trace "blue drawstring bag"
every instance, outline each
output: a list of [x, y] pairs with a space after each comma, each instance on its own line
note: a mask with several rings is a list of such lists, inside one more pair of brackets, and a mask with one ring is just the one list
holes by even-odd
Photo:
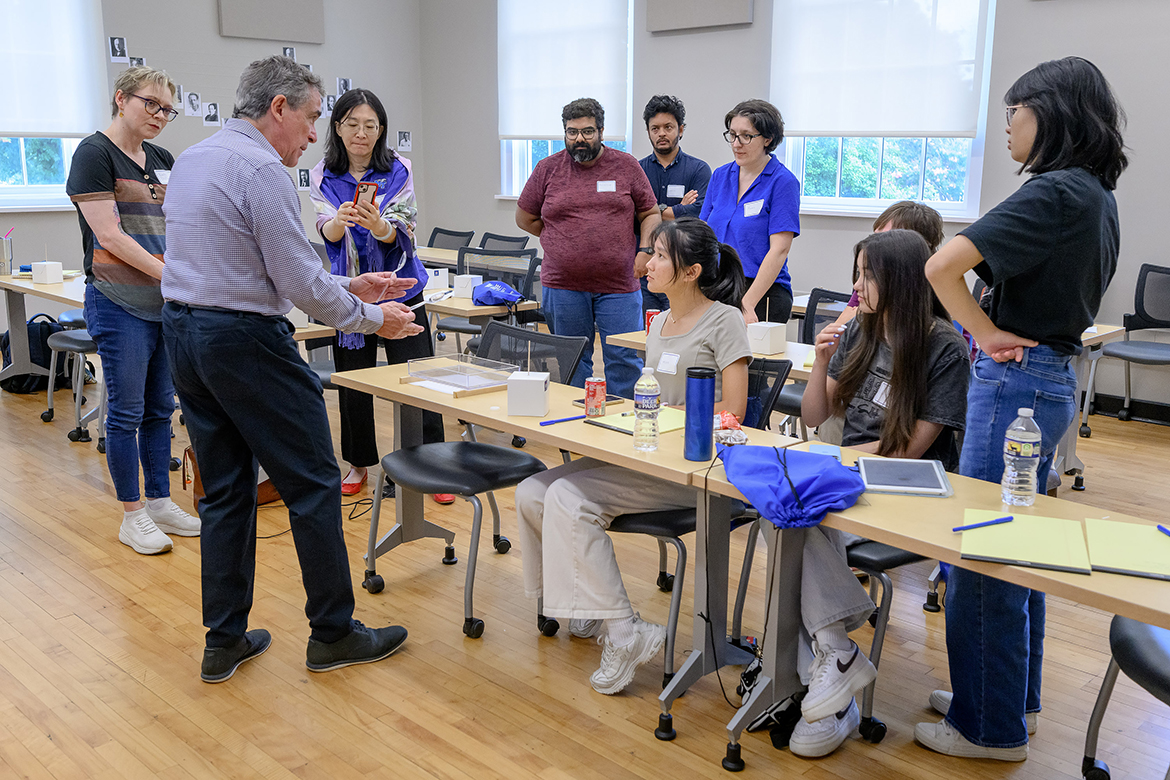
[[721, 447], [718, 456], [723, 461], [728, 478], [761, 514], [779, 528], [809, 527], [819, 524], [827, 513], [852, 506], [865, 488], [863, 481], [857, 472], [843, 465], [830, 456], [802, 451], [772, 447], [742, 445]]
[[511, 286], [504, 282], [495, 280], [490, 280], [475, 287], [472, 295], [473, 303], [477, 305], [506, 305], [510, 306], [522, 300], [523, 296]]

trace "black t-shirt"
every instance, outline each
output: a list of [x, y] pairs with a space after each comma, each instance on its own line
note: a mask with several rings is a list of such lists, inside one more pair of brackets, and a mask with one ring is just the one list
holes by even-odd
[[973, 270], [992, 287], [990, 318], [998, 328], [1036, 341], [1063, 354], [1075, 354], [1079, 348], [1083, 331], [1093, 324], [1104, 293], [1116, 269], [1119, 246], [1119, 222], [1115, 197], [1096, 176], [1081, 167], [1035, 175], [1023, 183], [1019, 190], [960, 233], [974, 243], [984, 260]]
[[[948, 471], [957, 469], [959, 453], [955, 433], [964, 430], [970, 369], [970, 359], [966, 341], [950, 321], [936, 319], [929, 336], [929, 365], [927, 379], [927, 397], [919, 419], [942, 425], [943, 429], [920, 458], [940, 460]], [[891, 392], [892, 354], [888, 346], [882, 342], [863, 382], [846, 409], [841, 446], [849, 447], [879, 440], [887, 406], [886, 400]], [[855, 317], [841, 335], [839, 347], [829, 362], [827, 375], [837, 381], [849, 352], [858, 346], [861, 336], [860, 322]]]

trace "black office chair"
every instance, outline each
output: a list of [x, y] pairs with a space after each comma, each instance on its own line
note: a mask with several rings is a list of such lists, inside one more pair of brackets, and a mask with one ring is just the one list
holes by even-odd
[[479, 245], [481, 249], [502, 250], [520, 250], [526, 248], [529, 240], [529, 236], [510, 236], [485, 232], [481, 238]]
[[[491, 250], [466, 247], [461, 247], [459, 251], [456, 274], [480, 274], [485, 281], [496, 280], [505, 282], [524, 295], [526, 290], [531, 291], [531, 278], [536, 265], [537, 249], [509, 250]], [[466, 317], [448, 316], [439, 319], [435, 327], [436, 333], [455, 333], [457, 350], [462, 353], [461, 335], [478, 336], [482, 330], [480, 325], [471, 323]], [[469, 342], [468, 351], [474, 352], [477, 347]]]
[[[1131, 387], [1130, 364], [1165, 366], [1170, 365], [1170, 344], [1147, 340], [1130, 340], [1130, 332], [1155, 328], [1170, 328], [1170, 268], [1143, 263], [1139, 271], [1135, 295], [1135, 313], [1123, 315], [1124, 341], [1105, 344], [1101, 350], [1100, 357], [1112, 357], [1124, 361], [1125, 398], [1122, 408], [1118, 411], [1117, 418], [1123, 421], [1131, 420]], [[1099, 359], [1093, 359], [1088, 385], [1087, 400], [1083, 413], [1079, 435], [1084, 438], [1091, 437], [1091, 430], [1087, 423], [1088, 415], [1094, 410], [1095, 380]]]
[[[810, 293], [806, 313], [801, 324], [800, 342], [804, 344], [813, 344], [819, 331], [838, 317], [851, 297], [851, 293], [839, 293], [815, 287]], [[799, 422], [800, 437], [807, 440], [807, 429], [801, 417], [801, 404], [806, 382], [793, 382], [782, 389], [777, 401], [776, 410]]]
[[[493, 517], [493, 543], [498, 554], [509, 552], [510, 542], [500, 534], [500, 515], [493, 491], [513, 486], [547, 467], [538, 459], [517, 450], [476, 442], [473, 426], [468, 425], [469, 441], [429, 443], [398, 450], [383, 457], [372, 513], [363, 587], [370, 593], [378, 593], [384, 589], [384, 580], [376, 571], [376, 553], [383, 487], [387, 479], [419, 493], [452, 493], [471, 503], [474, 509], [464, 593], [465, 609], [463, 633], [470, 638], [479, 638], [484, 632], [484, 620], [474, 617], [473, 592], [483, 510], [478, 495], [486, 492]], [[530, 370], [546, 370], [558, 381], [572, 376], [586, 343], [585, 337], [559, 337], [492, 322], [485, 329], [479, 356], [523, 366], [528, 365]], [[532, 365], [527, 363], [529, 343], [555, 348], [555, 355], [537, 360], [534, 350]], [[453, 548], [448, 547], [443, 560], [447, 563], [456, 563]]]
[[[1082, 762], [1082, 774], [1085, 780], [1110, 780], [1110, 771], [1108, 765], [1096, 758], [1097, 741], [1101, 724], [1119, 672], [1123, 671], [1136, 683], [1163, 703], [1170, 705], [1170, 631], [1118, 615], [1113, 618], [1110, 630], [1110, 646], [1112, 655], [1090, 721], [1086, 736], [1085, 750]], [[1165, 779], [1170, 780], [1169, 768]]]
[[[671, 603], [666, 628], [667, 633], [664, 651], [664, 665], [663, 688], [669, 683], [674, 674], [674, 649], [687, 555], [681, 536], [695, 531], [697, 520], [696, 508], [623, 514], [615, 518], [608, 528], [609, 532], [650, 535], [658, 539], [660, 555], [660, 569], [657, 582], [659, 589], [671, 593]], [[757, 414], [754, 427], [764, 431], [769, 422], [772, 406], [791, 369], [791, 360], [754, 360], [749, 368], [749, 399], [760, 398], [761, 413]], [[732, 529], [752, 525], [750, 545], [754, 543], [757, 516], [740, 502], [734, 502]], [[541, 603], [538, 607], [537, 626], [544, 636], [554, 636], [559, 629], [559, 622], [555, 619], [544, 617]], [[666, 544], [674, 546], [677, 556], [674, 574], [667, 574]], [[741, 582], [741, 591], [746, 591], [746, 584]], [[746, 561], [745, 568], [750, 568], [750, 561]], [[756, 406], [749, 400], [749, 407]]]
[[460, 248], [469, 246], [474, 236], [474, 231], [461, 232], [435, 227], [432, 232], [427, 245], [428, 247], [436, 248], [456, 250]]

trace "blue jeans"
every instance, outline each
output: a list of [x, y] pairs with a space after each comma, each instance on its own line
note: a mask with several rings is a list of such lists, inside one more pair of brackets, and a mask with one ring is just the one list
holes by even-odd
[[668, 297], [664, 294], [651, 292], [648, 288], [647, 283], [647, 277], [643, 276], [640, 280], [643, 312], [652, 309], [657, 309], [660, 311], [665, 311], [669, 309], [670, 305]]
[[583, 388], [587, 379], [593, 376], [593, 351], [595, 330], [601, 333], [607, 392], [627, 398], [633, 398], [633, 389], [640, 375], [643, 362], [634, 349], [609, 345], [606, 338], [610, 335], [642, 330], [643, 326], [640, 291], [613, 294], [595, 293], [552, 288], [545, 286], [542, 291], [542, 306], [552, 332], [558, 335], [585, 336], [588, 341], [570, 385]]
[[107, 397], [106, 456], [117, 499], [122, 502], [140, 501], [139, 462], [143, 469], [146, 498], [161, 498], [170, 496], [169, 467], [171, 452], [171, 418], [174, 411], [174, 390], [162, 337], [161, 323], [143, 320], [127, 312], [91, 285], [86, 285], [84, 309], [87, 329], [94, 341], [101, 359]]
[[[948, 574], [946, 604], [947, 649], [954, 697], [946, 719], [969, 741], [985, 747], [1006, 748], [1027, 744], [1025, 712], [1039, 712], [1045, 614], [1044, 594], [954, 566]], [[964, 441], [959, 468], [962, 475], [998, 483], [1004, 471], [1002, 441], [1019, 408], [1031, 408], [1042, 435], [1042, 455], [1037, 477], [1038, 492], [1044, 492], [1057, 445], [1075, 416], [1076, 378], [1070, 358], [1047, 347], [1026, 348], [1022, 362], [997, 363], [981, 352], [972, 368]]]

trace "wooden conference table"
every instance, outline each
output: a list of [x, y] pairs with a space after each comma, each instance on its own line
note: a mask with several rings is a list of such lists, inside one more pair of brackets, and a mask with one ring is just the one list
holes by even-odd
[[[812, 364], [806, 365], [806, 360], [815, 350], [814, 346], [795, 342], [787, 342], [785, 352], [771, 354], [753, 353], [753, 359], [787, 359], [792, 361], [792, 367], [789, 376], [789, 380], [808, 381]], [[623, 347], [631, 348], [644, 353], [646, 341], [646, 331], [640, 330], [626, 333], [612, 335], [607, 338], [608, 343]]]
[[443, 267], [453, 269], [457, 268], [458, 250], [436, 248], [432, 247], [418, 246], [415, 252], [424, 265]]

